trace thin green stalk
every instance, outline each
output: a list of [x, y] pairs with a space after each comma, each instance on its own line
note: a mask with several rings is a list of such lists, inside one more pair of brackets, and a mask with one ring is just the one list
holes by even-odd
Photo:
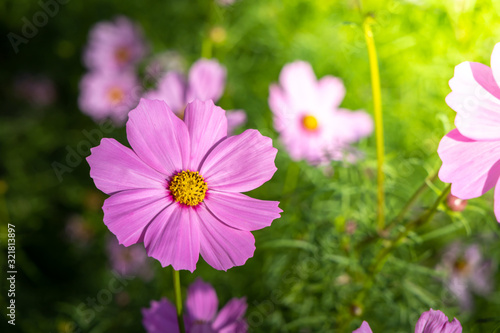
[[404, 217], [408, 212], [412, 206], [416, 203], [417, 199], [429, 188], [429, 183], [432, 183], [438, 176], [438, 172], [435, 172], [433, 176], [426, 178], [423, 184], [419, 187], [406, 204], [403, 208], [390, 224], [387, 226], [386, 231], [390, 231], [389, 230], [400, 222], [401, 222]]
[[212, 42], [210, 39], [210, 37], [206, 36], [208, 37], [205, 37], [202, 43], [202, 48], [201, 57], [204, 58], [208, 59], [212, 58]]
[[370, 16], [367, 16], [363, 23], [364, 34], [368, 52], [371, 78], [374, 111], [375, 131], [376, 140], [377, 162], [377, 227], [380, 232], [384, 229], [385, 219], [384, 177], [383, 169], [384, 159], [384, 145], [383, 122], [381, 91], [380, 78], [376, 48], [372, 30], [371, 27], [373, 20]]
[[443, 202], [450, 192], [451, 185], [448, 185], [441, 193], [434, 203], [432, 207], [415, 220], [407, 224], [403, 231], [400, 232], [389, 244], [389, 245], [379, 251], [375, 258], [373, 263], [368, 270], [369, 274], [370, 274], [368, 280], [366, 281], [363, 289], [358, 296], [357, 303], [362, 304], [367, 292], [371, 287], [373, 285], [376, 274], [381, 271], [388, 257], [392, 252], [396, 248], [403, 242], [412, 230], [425, 224], [430, 221], [437, 211], [439, 205]]
[[210, 59], [213, 55], [213, 44], [210, 35], [210, 29], [213, 25], [214, 21], [215, 10], [217, 7], [214, 1], [208, 1], [207, 4], [208, 5], [207, 12], [207, 20], [204, 34], [202, 42], [201, 55], [202, 58]]
[[178, 322], [179, 330], [180, 333], [186, 333], [185, 329], [183, 317], [182, 311], [183, 313], [182, 299], [181, 295], [180, 276], [179, 271], [173, 269], [174, 293], [175, 291], [175, 302], [177, 313], [177, 318]]
[[296, 162], [290, 162], [286, 174], [284, 186], [283, 185], [282, 195], [286, 195], [292, 193], [295, 189], [297, 185], [299, 176], [300, 174], [300, 167], [298, 163]]

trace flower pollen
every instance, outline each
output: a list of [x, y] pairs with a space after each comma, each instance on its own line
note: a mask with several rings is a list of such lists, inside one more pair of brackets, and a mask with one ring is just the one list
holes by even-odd
[[115, 52], [115, 59], [116, 59], [118, 63], [123, 64], [127, 63], [130, 59], [131, 58], [131, 54], [128, 48], [126, 47], [119, 47]]
[[463, 258], [459, 258], [454, 264], [453, 268], [460, 274], [467, 274], [467, 271], [468, 273], [470, 267], [469, 266], [468, 262]]
[[110, 101], [113, 105], [119, 105], [124, 99], [124, 93], [122, 89], [118, 87], [112, 87], [108, 92], [108, 97]]
[[309, 114], [308, 114], [302, 117], [302, 124], [305, 129], [309, 131], [315, 131], [318, 127], [318, 123], [317, 118]]
[[207, 189], [207, 184], [204, 179], [199, 173], [198, 171], [194, 172], [189, 170], [185, 171], [182, 171], [176, 174], [171, 180], [169, 185], [169, 189], [172, 195], [176, 201], [189, 206], [196, 206], [204, 200]]

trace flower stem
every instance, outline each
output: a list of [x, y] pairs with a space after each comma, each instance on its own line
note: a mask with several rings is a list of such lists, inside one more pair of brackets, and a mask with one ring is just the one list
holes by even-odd
[[202, 58], [211, 59], [213, 55], [213, 46], [212, 41], [210, 37], [210, 28], [213, 24], [214, 18], [214, 11], [216, 7], [215, 2], [216, 1], [208, 1], [207, 4], [208, 5], [207, 12], [207, 18], [205, 30], [202, 42], [201, 55]]
[[205, 37], [202, 43], [202, 48], [201, 57], [204, 58], [208, 59], [212, 58], [212, 43], [209, 37]]
[[441, 193], [434, 203], [431, 208], [430, 208], [419, 217], [406, 225], [404, 229], [387, 245], [382, 249], [378, 253], [375, 257], [372, 265], [368, 269], [369, 276], [367, 281], [365, 282], [364, 287], [358, 296], [357, 300], [359, 304], [363, 304], [364, 299], [367, 293], [374, 283], [375, 277], [382, 269], [387, 259], [394, 249], [401, 245], [411, 231], [425, 224], [430, 221], [437, 211], [440, 204], [443, 202], [450, 192], [451, 187], [450, 183]]
[[177, 312], [177, 317], [179, 329], [179, 333], [183, 333], [187, 332], [185, 330], [183, 316], [182, 311], [183, 313], [180, 280], [180, 276], [179, 271], [173, 269], [174, 293], [175, 291], [175, 304]]
[[430, 177], [426, 178], [423, 184], [419, 187], [406, 204], [403, 208], [390, 224], [387, 226], [386, 231], [388, 231], [402, 221], [405, 215], [416, 202], [419, 197], [429, 188], [429, 183], [430, 183], [434, 182], [437, 178], [438, 176], [438, 172], [436, 172]]
[[368, 51], [370, 69], [374, 111], [377, 161], [377, 227], [380, 232], [384, 229], [385, 219], [384, 177], [383, 169], [384, 157], [384, 146], [383, 123], [380, 78], [377, 54], [373, 34], [371, 27], [373, 20], [371, 16], [366, 16], [363, 23], [363, 27], [365, 39]]

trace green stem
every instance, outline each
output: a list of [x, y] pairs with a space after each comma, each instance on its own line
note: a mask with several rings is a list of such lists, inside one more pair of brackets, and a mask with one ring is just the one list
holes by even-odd
[[419, 187], [406, 204], [400, 212], [388, 226], [387, 225], [386, 231], [390, 231], [389, 230], [400, 222], [401, 222], [404, 217], [408, 212], [412, 206], [416, 203], [417, 199], [429, 188], [429, 183], [432, 183], [438, 176], [438, 172], [435, 172], [433, 176], [426, 178], [423, 184]]
[[383, 122], [381, 91], [380, 78], [376, 48], [371, 26], [374, 20], [368, 15], [363, 22], [363, 27], [365, 39], [368, 51], [370, 69], [373, 100], [375, 127], [376, 144], [377, 158], [377, 227], [380, 232], [384, 229], [385, 219], [384, 177], [383, 169], [384, 159], [384, 145]]
[[412, 230], [425, 224], [432, 219], [441, 203], [448, 195], [450, 193], [451, 185], [448, 185], [441, 193], [434, 203], [432, 207], [415, 220], [406, 225], [405, 229], [398, 234], [395, 239], [390, 242], [388, 246], [379, 251], [373, 263], [368, 270], [369, 277], [364, 286], [357, 299], [358, 303], [362, 304], [367, 292], [371, 287], [373, 285], [376, 274], [381, 271], [388, 257], [394, 249], [398, 247]]
[[177, 319], [180, 333], [186, 333], [184, 323], [183, 316], [182, 311], [183, 313], [182, 299], [181, 295], [180, 276], [179, 271], [173, 269], [174, 293], [175, 291], [175, 302], [177, 313]]
[[210, 35], [210, 30], [213, 25], [214, 21], [214, 10], [218, 7], [215, 5], [215, 1], [208, 1], [207, 4], [208, 5], [207, 12], [207, 20], [203, 38], [202, 43], [201, 56], [202, 58], [211, 59], [213, 55], [213, 44]]
[[285, 181], [282, 192], [282, 195], [286, 195], [292, 193], [295, 189], [297, 185], [300, 172], [300, 167], [298, 163], [299, 162], [290, 162], [286, 174]]
[[212, 42], [210, 39], [210, 37], [205, 37], [202, 43], [202, 48], [201, 57], [204, 58], [208, 59], [212, 58]]

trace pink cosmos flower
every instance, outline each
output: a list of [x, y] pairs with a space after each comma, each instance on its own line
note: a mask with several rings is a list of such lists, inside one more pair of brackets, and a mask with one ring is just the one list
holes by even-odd
[[[247, 324], [244, 317], [247, 307], [246, 298], [232, 298], [217, 314], [218, 302], [216, 292], [210, 284], [204, 282], [198, 278], [189, 288], [187, 294], [187, 298], [185, 306], [186, 310], [184, 320], [187, 333], [205, 332], [216, 333], [243, 333], [247, 332]], [[166, 333], [179, 331], [177, 320], [175, 306], [164, 298], [159, 301], [151, 301], [151, 307], [142, 309], [143, 319], [143, 325], [148, 333]]]
[[[455, 69], [455, 75], [450, 81], [451, 92], [446, 99], [447, 104], [456, 112], [455, 124], [457, 128], [448, 133], [441, 141], [437, 150], [443, 164], [438, 175], [443, 182], [452, 183], [451, 193], [461, 199], [469, 199], [481, 196], [497, 185], [500, 177], [500, 55], [500, 44], [496, 44], [491, 59], [491, 68], [480, 63], [466, 62], [459, 64]], [[498, 221], [500, 221], [500, 186], [496, 186], [494, 195], [495, 199], [494, 210]]]
[[212, 100], [216, 103], [224, 92], [226, 77], [226, 69], [215, 60], [200, 59], [193, 64], [189, 72], [187, 81], [181, 73], [174, 71], [167, 72], [159, 82], [157, 88], [144, 94], [144, 98], [154, 100], [164, 100], [168, 105], [177, 115], [181, 115], [184, 109], [188, 103], [196, 99], [201, 101]]
[[[448, 322], [448, 317], [438, 310], [429, 309], [429, 311], [422, 313], [422, 314], [416, 324], [415, 329], [415, 333], [462, 333], [462, 328], [460, 323], [455, 317], [452, 322]], [[373, 333], [368, 323], [364, 321], [359, 329], [352, 332], [354, 333]]]
[[112, 270], [121, 275], [128, 276], [139, 276], [144, 280], [149, 281], [153, 276], [153, 272], [150, 265], [149, 259], [144, 248], [137, 244], [127, 247], [120, 245], [115, 237], [110, 237], [107, 242], [107, 251]]
[[84, 54], [84, 63], [90, 70], [110, 72], [115, 72], [132, 69], [147, 53], [148, 49], [140, 28], [137, 26], [126, 17], [121, 16], [116, 18], [113, 22], [101, 22], [96, 24], [90, 32], [88, 44]]
[[[201, 101], [212, 100], [216, 103], [224, 92], [226, 77], [226, 69], [215, 60], [200, 59], [192, 65], [189, 73], [187, 82], [182, 74], [177, 71], [168, 71], [160, 80], [155, 90], [150, 91], [144, 94], [144, 98], [154, 100], [164, 100], [169, 106], [178, 116], [182, 117], [187, 103], [197, 99]], [[246, 122], [246, 113], [242, 110], [230, 110], [226, 113], [228, 124], [228, 134], [232, 135], [235, 129]]]
[[140, 242], [144, 242], [148, 255], [159, 260], [163, 266], [172, 265], [175, 270], [186, 269], [194, 272], [200, 254], [213, 267], [222, 271], [244, 263], [253, 256], [255, 239], [250, 231], [267, 227], [280, 215], [279, 202], [256, 200], [240, 193], [254, 189], [271, 179], [276, 170], [274, 162], [277, 151], [272, 145], [271, 139], [263, 136], [256, 130], [248, 130], [237, 136], [227, 137], [227, 122], [224, 110], [214, 105], [212, 101], [194, 101], [186, 106], [184, 122], [178, 118], [163, 101], [141, 99], [139, 105], [129, 113], [129, 119], [126, 126], [128, 139], [132, 149], [126, 147], [112, 139], [103, 139], [98, 147], [93, 148], [87, 160], [91, 168], [90, 174], [98, 188], [110, 196], [103, 205], [104, 222], [117, 237], [120, 243], [127, 246]]
[[109, 118], [113, 120], [118, 125], [123, 124], [127, 118], [128, 113], [137, 103], [140, 88], [135, 74], [131, 72], [113, 73], [91, 73], [85, 74], [80, 83], [80, 87], [79, 106], [82, 111], [93, 118], [97, 122]]
[[281, 140], [294, 160], [304, 159], [313, 164], [318, 164], [333, 160], [342, 160], [345, 156], [345, 151], [349, 150], [349, 144], [369, 135], [373, 130], [373, 122], [370, 116], [363, 111], [352, 112], [338, 107], [345, 96], [345, 89], [340, 79], [330, 76], [326, 76], [318, 81], [309, 63], [301, 61], [296, 62], [285, 65], [280, 74], [279, 85], [274, 84], [270, 86], [269, 104], [274, 116], [274, 126], [279, 133]]
[[492, 291], [492, 277], [494, 270], [493, 261], [484, 259], [482, 254], [478, 245], [474, 244], [466, 247], [465, 245], [458, 242], [455, 242], [448, 247], [443, 255], [441, 263], [437, 268], [447, 273], [446, 286], [457, 298], [463, 310], [471, 310], [473, 303], [472, 292], [485, 296]]

